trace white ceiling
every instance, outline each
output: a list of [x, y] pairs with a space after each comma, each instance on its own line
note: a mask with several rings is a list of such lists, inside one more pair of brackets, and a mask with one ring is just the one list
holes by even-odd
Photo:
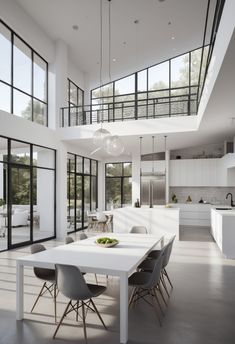
[[[235, 70], [234, 66], [235, 56], [235, 32], [234, 32], [225, 56], [224, 60], [208, 103], [198, 131], [194, 131], [182, 132], [167, 134], [167, 148], [171, 150], [196, 146], [200, 146], [201, 144], [220, 143], [227, 139], [232, 140], [235, 136]], [[130, 155], [134, 152], [139, 151], [139, 136], [143, 135], [140, 131], [136, 136], [130, 135], [121, 136], [125, 146], [125, 154]], [[94, 148], [91, 139], [83, 139], [81, 140], [72, 140], [70, 142], [89, 152], [93, 152]], [[152, 135], [143, 136], [143, 147], [142, 152], [145, 153], [151, 153], [152, 149]], [[156, 152], [164, 151], [164, 133], [159, 134], [155, 134], [155, 144]], [[99, 152], [94, 156], [97, 158], [108, 159], [108, 155], [101, 152]], [[153, 128], [153, 134], [155, 129], [157, 128]]]
[[[111, 77], [114, 79], [177, 55], [202, 45], [204, 27], [206, 14], [207, 0], [167, 0], [163, 1], [155, 0], [111, 0], [111, 7]], [[100, 54], [100, 0], [16, 0], [23, 8], [53, 40], [62, 39], [68, 44], [71, 57], [82, 71], [88, 73], [93, 86], [99, 83], [99, 68]], [[103, 23], [104, 59], [103, 64], [107, 68], [108, 62], [107, 46], [108, 38], [108, 0], [103, 0]], [[104, 67], [103, 82], [108, 81], [108, 71]], [[78, 25], [79, 29], [75, 32], [72, 28], [73, 25]], [[139, 24], [134, 24], [135, 19], [139, 20]], [[213, 7], [215, 0], [210, 1]], [[116, 62], [112, 61], [115, 57]]]

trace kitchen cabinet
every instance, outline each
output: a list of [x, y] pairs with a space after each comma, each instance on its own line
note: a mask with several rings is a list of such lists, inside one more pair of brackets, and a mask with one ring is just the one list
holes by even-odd
[[235, 233], [234, 229], [235, 225], [235, 210], [221, 210], [211, 209], [211, 233], [220, 250], [224, 254], [226, 258], [235, 259]]
[[170, 160], [170, 186], [193, 186], [197, 187], [206, 186], [217, 186], [217, 180], [218, 176], [217, 169], [217, 159], [187, 159], [183, 160]]
[[192, 203], [190, 204], [178, 203], [176, 204], [171, 204], [172, 207], [176, 207], [180, 209], [180, 213], [179, 220], [180, 225], [189, 226], [205, 226], [210, 227], [211, 225], [211, 220], [210, 216], [211, 208], [215, 206], [208, 204], [202, 204]]

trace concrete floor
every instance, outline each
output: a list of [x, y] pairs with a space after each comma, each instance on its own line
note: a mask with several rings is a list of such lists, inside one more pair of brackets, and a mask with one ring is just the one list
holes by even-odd
[[[164, 319], [162, 328], [160, 328], [152, 308], [146, 304], [142, 303], [133, 308], [129, 312], [129, 344], [135, 344], [185, 344], [235, 344], [235, 261], [223, 259], [215, 243], [207, 241], [202, 242], [198, 231], [198, 241], [179, 241], [175, 244], [168, 270], [174, 285], [174, 290]], [[66, 325], [59, 330], [57, 340], [51, 340], [55, 328], [53, 321], [53, 307], [52, 300], [48, 297], [43, 297], [36, 306], [34, 315], [29, 312], [41, 285], [40, 281], [34, 277], [32, 269], [26, 269], [25, 321], [15, 322], [15, 258], [29, 253], [29, 248], [25, 247], [14, 251], [0, 253], [0, 344], [48, 344], [57, 342], [61, 344], [84, 343], [82, 327], [76, 325], [74, 316], [70, 313], [66, 320]], [[110, 277], [108, 281], [107, 292], [96, 300], [96, 304], [108, 328], [108, 332], [104, 330], [94, 314], [88, 313], [87, 319], [88, 343], [93, 344], [109, 343], [114, 344], [119, 343], [119, 309], [118, 298], [119, 292], [118, 279]], [[58, 313], [61, 314], [67, 300], [60, 295], [58, 301]], [[58, 244], [55, 240], [45, 243], [48, 248]], [[99, 283], [106, 284], [105, 276], [98, 276]], [[94, 282], [94, 275], [88, 275], [87, 278], [90, 282]]]

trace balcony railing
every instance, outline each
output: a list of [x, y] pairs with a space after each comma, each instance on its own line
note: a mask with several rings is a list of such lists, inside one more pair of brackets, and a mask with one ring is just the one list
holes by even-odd
[[[162, 117], [187, 116], [196, 115], [197, 109], [198, 85], [187, 87], [182, 87], [153, 91], [135, 93], [113, 97], [105, 97], [103, 104], [100, 99], [96, 99], [96, 103], [85, 106], [81, 106], [65, 107], [61, 109], [61, 126], [66, 127], [92, 124], [102, 122], [111, 122], [144, 119], [153, 119]], [[162, 96], [156, 96], [160, 94]]]

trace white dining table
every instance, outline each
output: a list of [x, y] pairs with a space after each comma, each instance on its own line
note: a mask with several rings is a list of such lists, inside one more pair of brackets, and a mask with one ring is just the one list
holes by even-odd
[[109, 233], [108, 236], [119, 240], [119, 244], [112, 248], [104, 248], [96, 245], [95, 240], [103, 235], [94, 236], [87, 239], [78, 241], [68, 245], [62, 245], [34, 254], [18, 258], [16, 262], [17, 277], [16, 294], [16, 320], [22, 320], [24, 316], [24, 266], [40, 267], [47, 268], [54, 268], [56, 264], [65, 264], [78, 266], [82, 272], [102, 274], [107, 275], [118, 276], [120, 280], [120, 343], [127, 343], [128, 339], [128, 278], [135, 270], [140, 263], [153, 248], [157, 244], [164, 245], [164, 238], [161, 236], [146, 234], [127, 234]]

